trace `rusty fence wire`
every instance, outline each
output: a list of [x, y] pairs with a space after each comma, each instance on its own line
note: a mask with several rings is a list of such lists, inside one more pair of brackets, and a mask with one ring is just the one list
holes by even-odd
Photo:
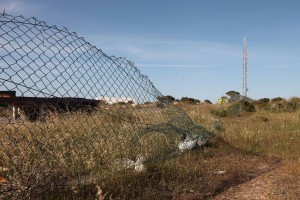
[[4, 184], [0, 184], [0, 188], [2, 197], [15, 197], [19, 195], [41, 195], [49, 191], [72, 186], [95, 184], [123, 171], [130, 170], [145, 171], [148, 163], [161, 162], [169, 156], [178, 152], [178, 143], [182, 140], [192, 137], [192, 142], [198, 140], [198, 145], [203, 144], [210, 135], [202, 126], [195, 125], [185, 112], [176, 106], [162, 95], [154, 86], [152, 82], [137, 69], [133, 63], [125, 59], [107, 55], [101, 50], [87, 42], [82, 38], [64, 28], [49, 25], [34, 18], [25, 18], [21, 16], [13, 16], [3, 13], [0, 17], [0, 149], [0, 176], [8, 181]]

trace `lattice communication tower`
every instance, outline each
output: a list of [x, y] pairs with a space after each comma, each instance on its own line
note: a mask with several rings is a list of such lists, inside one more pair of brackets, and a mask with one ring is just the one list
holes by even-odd
[[247, 96], [248, 87], [247, 84], [247, 65], [248, 57], [246, 43], [246, 36], [244, 36], [243, 40], [244, 44], [243, 51], [243, 82], [242, 80], [243, 86], [243, 95], [245, 99]]

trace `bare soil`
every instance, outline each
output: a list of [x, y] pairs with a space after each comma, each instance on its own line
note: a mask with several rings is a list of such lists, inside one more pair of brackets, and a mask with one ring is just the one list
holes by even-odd
[[[117, 178], [113, 180], [106, 181], [105, 184], [100, 185], [101, 189], [114, 199], [185, 199], [189, 200], [210, 199], [218, 198], [225, 191], [231, 188], [235, 188], [267, 173], [270, 173], [283, 165], [280, 159], [274, 157], [270, 157], [258, 155], [233, 147], [221, 138], [217, 137], [210, 145], [204, 148], [189, 152], [171, 159], [161, 166], [148, 166], [148, 173], [144, 174], [130, 175], [127, 177]], [[137, 190], [133, 195], [133, 190], [138, 187], [144, 190]]]
[[[201, 180], [202, 184], [199, 184], [199, 180], [196, 179], [191, 181], [194, 185], [201, 186], [197, 188], [193, 186], [180, 194], [173, 196], [176, 199], [185, 199], [189, 200], [204, 199], [247, 199], [245, 191], [241, 191], [241, 194], [232, 195], [236, 193], [230, 191], [235, 191], [242, 186], [252, 192], [252, 187], [247, 185], [262, 177], [268, 176], [268, 174], [273, 174], [273, 172], [282, 169], [284, 165], [280, 159], [273, 157], [262, 156], [249, 153], [231, 146], [223, 142], [216, 142], [224, 146], [219, 149], [228, 149], [222, 152], [214, 152], [214, 156], [206, 160], [205, 172], [204, 172]], [[258, 199], [250, 194], [250, 195], [249, 199]], [[223, 173], [218, 173], [218, 171]]]
[[299, 170], [300, 164], [288, 162], [279, 167], [264, 174], [244, 183], [238, 185], [230, 188], [221, 194], [220, 194], [215, 197], [211, 199], [216, 200], [232, 200], [236, 199], [236, 200], [240, 199], [249, 200], [255, 199], [264, 200], [277, 200], [300, 199], [300, 176], [295, 174], [291, 169], [295, 169], [296, 166]]

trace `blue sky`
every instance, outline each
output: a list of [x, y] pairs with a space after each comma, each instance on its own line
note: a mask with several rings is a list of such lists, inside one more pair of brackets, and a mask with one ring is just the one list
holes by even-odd
[[247, 35], [248, 61], [248, 96], [256, 99], [266, 97], [272, 98], [279, 96], [286, 98], [300, 95], [300, 0], [253, 0], [249, 1], [241, 0], [141, 0], [72, 0], [67, 1], [57, 0], [0, 0], [0, 9], [9, 14], [27, 17], [35, 17], [39, 20], [45, 21], [48, 25], [56, 25], [60, 27], [67, 27], [69, 31], [75, 32], [107, 54], [126, 58], [134, 62], [143, 74], [147, 75], [159, 90], [164, 94], [179, 98], [186, 96], [202, 100], [209, 99], [216, 103], [217, 98], [230, 90], [242, 91], [242, 60], [243, 36]]

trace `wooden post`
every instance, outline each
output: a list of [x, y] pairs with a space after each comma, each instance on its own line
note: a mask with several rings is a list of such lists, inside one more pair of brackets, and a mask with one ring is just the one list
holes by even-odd
[[13, 105], [13, 119], [15, 120], [19, 119], [20, 115], [20, 108], [15, 105]]

